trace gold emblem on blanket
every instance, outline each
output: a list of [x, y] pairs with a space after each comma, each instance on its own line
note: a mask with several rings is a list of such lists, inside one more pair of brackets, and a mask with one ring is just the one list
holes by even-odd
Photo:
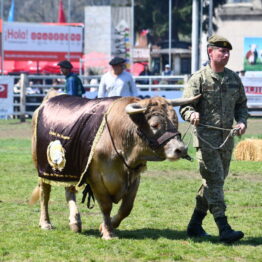
[[58, 140], [56, 140], [49, 143], [47, 150], [47, 156], [48, 162], [53, 169], [53, 170], [57, 170], [62, 171], [65, 166], [66, 162], [65, 155], [65, 150], [62, 146], [61, 142]]

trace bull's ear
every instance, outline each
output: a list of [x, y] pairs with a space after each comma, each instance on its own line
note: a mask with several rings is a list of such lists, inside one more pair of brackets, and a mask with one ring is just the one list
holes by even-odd
[[126, 113], [130, 115], [134, 114], [143, 113], [146, 111], [146, 107], [142, 107], [139, 103], [132, 103], [130, 104], [129, 104], [125, 107]]
[[179, 106], [183, 105], [190, 104], [193, 102], [198, 100], [201, 96], [201, 94], [198, 95], [193, 97], [187, 98], [170, 99], [167, 99], [167, 101], [173, 106]]

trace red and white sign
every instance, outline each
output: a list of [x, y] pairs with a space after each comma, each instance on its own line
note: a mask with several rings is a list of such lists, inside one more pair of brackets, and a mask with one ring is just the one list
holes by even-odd
[[6, 119], [8, 116], [13, 114], [13, 84], [14, 86], [13, 78], [9, 76], [0, 76], [0, 119]]
[[262, 86], [245, 86], [245, 90], [247, 94], [261, 94], [262, 96]]
[[77, 26], [51, 25], [31, 23], [5, 22], [4, 25], [4, 46], [5, 60], [56, 60], [68, 59], [67, 55], [70, 53], [70, 60], [77, 61], [82, 57], [83, 49], [83, 27]]
[[8, 96], [8, 85], [6, 84], [1, 84], [0, 82], [0, 98], [7, 98]]
[[244, 86], [247, 97], [247, 104], [248, 108], [262, 108], [262, 78], [260, 77], [242, 77], [241, 79]]
[[255, 94], [262, 95], [262, 78], [260, 77], [242, 77], [241, 79], [243, 84], [245, 88], [246, 94]]

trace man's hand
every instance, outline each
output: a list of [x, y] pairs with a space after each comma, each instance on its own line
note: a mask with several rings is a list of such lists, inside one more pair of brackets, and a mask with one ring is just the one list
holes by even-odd
[[238, 129], [238, 134], [237, 135], [239, 136], [244, 134], [246, 130], [246, 125], [243, 123], [239, 123], [234, 127]]
[[198, 112], [193, 112], [190, 116], [190, 123], [193, 125], [197, 126], [199, 123], [200, 116]]

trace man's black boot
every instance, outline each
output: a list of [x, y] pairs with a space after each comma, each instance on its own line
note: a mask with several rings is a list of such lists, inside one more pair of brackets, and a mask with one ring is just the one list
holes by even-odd
[[207, 213], [204, 213], [199, 211], [195, 209], [193, 213], [190, 221], [187, 228], [187, 235], [190, 237], [205, 237], [209, 236], [202, 227], [202, 222], [205, 217]]
[[228, 223], [227, 221], [227, 217], [225, 216], [223, 217], [221, 217], [215, 218], [215, 221], [218, 227], [219, 231], [219, 237], [220, 241], [227, 243], [232, 243], [239, 240], [244, 237], [244, 233], [240, 231], [234, 231]]

